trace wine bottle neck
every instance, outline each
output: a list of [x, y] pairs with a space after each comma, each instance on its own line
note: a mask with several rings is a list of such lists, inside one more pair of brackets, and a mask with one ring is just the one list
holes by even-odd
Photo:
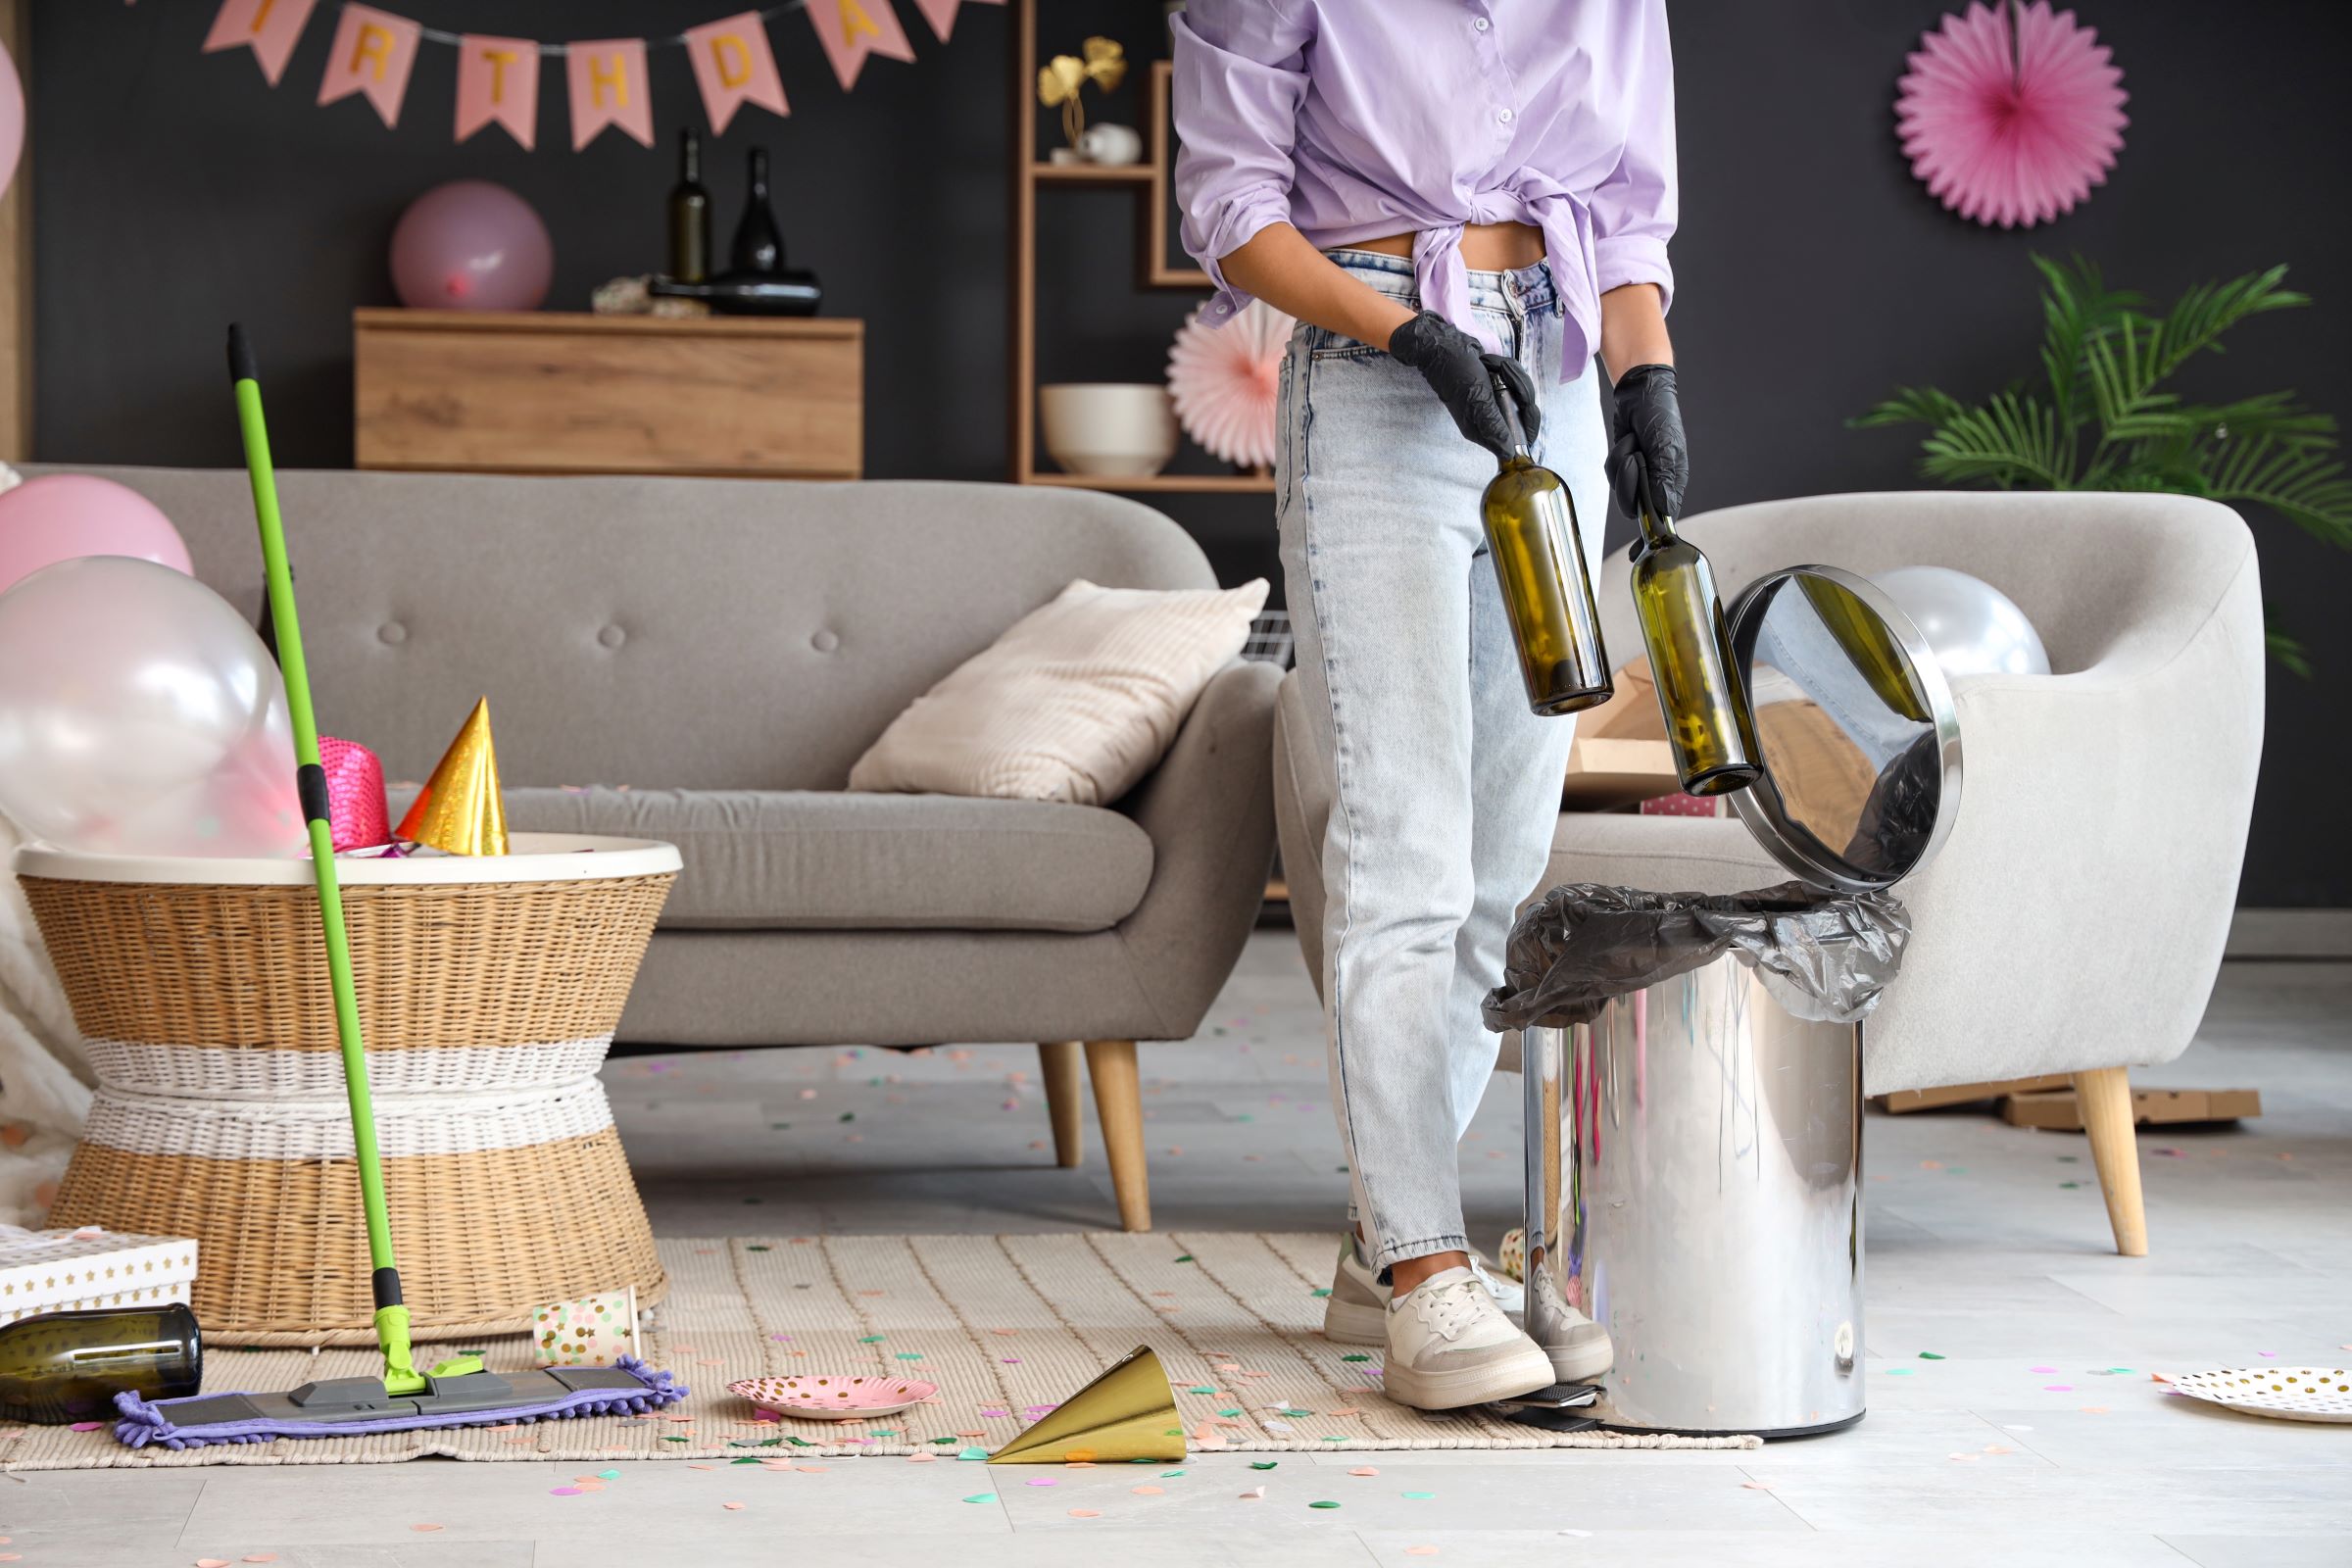
[[699, 184], [701, 152], [699, 139], [691, 130], [683, 133], [681, 140], [681, 171], [683, 183]]

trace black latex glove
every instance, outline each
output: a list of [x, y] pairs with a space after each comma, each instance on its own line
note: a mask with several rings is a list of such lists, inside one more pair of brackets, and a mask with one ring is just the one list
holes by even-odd
[[1656, 513], [1667, 519], [1682, 515], [1689, 475], [1687, 441], [1679, 406], [1674, 367], [1654, 364], [1632, 367], [1617, 381], [1614, 388], [1615, 438], [1605, 464], [1616, 503], [1628, 517], [1638, 517], [1643, 505], [1642, 492], [1644, 475]]
[[1394, 330], [1388, 351], [1395, 360], [1422, 374], [1449, 413], [1463, 435], [1502, 460], [1510, 457], [1513, 446], [1510, 424], [1498, 398], [1494, 380], [1500, 376], [1516, 399], [1519, 423], [1531, 448], [1539, 433], [1542, 412], [1532, 377], [1514, 358], [1486, 351], [1476, 338], [1435, 313], [1424, 311]]

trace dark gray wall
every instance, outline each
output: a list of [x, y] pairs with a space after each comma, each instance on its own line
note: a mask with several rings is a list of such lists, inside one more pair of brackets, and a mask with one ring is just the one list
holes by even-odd
[[[2132, 121], [2116, 173], [2085, 207], [2047, 229], [1987, 232], [1942, 212], [1910, 177], [1893, 142], [1889, 105], [1904, 55], [1952, 0], [1675, 0], [1684, 197], [1675, 326], [1696, 457], [1695, 505], [1912, 484], [1912, 444], [1900, 433], [1848, 431], [1841, 421], [1899, 381], [1980, 395], [2032, 368], [2037, 320], [2027, 252], [2082, 250], [2119, 281], [2163, 298], [2191, 281], [2287, 261], [2318, 306], [2248, 325], [2230, 355], [2199, 367], [2190, 388], [2217, 396], [2295, 385], [2320, 407], [2352, 416], [2352, 97], [2340, 89], [2352, 14], [2339, 0], [2266, 0], [2222, 10], [2199, 0], [2085, 0], [2082, 10], [2124, 66]], [[349, 309], [392, 300], [381, 258], [400, 207], [423, 187], [464, 174], [505, 181], [535, 202], [558, 241], [557, 304], [576, 307], [602, 278], [658, 265], [674, 126], [703, 118], [681, 56], [656, 56], [659, 153], [611, 135], [582, 155], [569, 153], [560, 84], [543, 93], [540, 152], [526, 156], [494, 130], [453, 147], [451, 56], [427, 49], [397, 132], [358, 100], [314, 107], [333, 5], [322, 5], [280, 88], [268, 90], [247, 54], [200, 55], [211, 0], [36, 0], [32, 56], [39, 456], [50, 461], [232, 465], [238, 456], [220, 394], [220, 325], [233, 315], [254, 326], [267, 358], [279, 461], [331, 466], [350, 461]], [[869, 472], [991, 478], [1004, 473], [1008, 12], [975, 4], [945, 47], [902, 5], [918, 63], [874, 62], [845, 98], [799, 18], [774, 24], [791, 120], [746, 111], [713, 159], [723, 220], [731, 223], [740, 151], [757, 140], [774, 148], [789, 245], [828, 282], [828, 310], [869, 322]], [[2242, 897], [2262, 906], [2352, 904], [2352, 838], [2333, 782], [2352, 773], [2342, 690], [2352, 675], [2351, 562], [2267, 515], [2254, 518], [2276, 613], [2311, 650], [2319, 679], [2274, 676], [2264, 784]], [[1134, 207], [1123, 192], [1048, 192], [1044, 296], [1056, 319], [1040, 354], [1043, 379], [1151, 377], [1191, 298], [1131, 289]], [[626, 35], [708, 21], [734, 0], [410, 0], [402, 11], [431, 24], [556, 36]], [[1264, 501], [1172, 503], [1230, 579], [1275, 570]], [[1057, 48], [1092, 30], [1121, 36], [1138, 59], [1158, 51], [1158, 4], [1048, 0], [1043, 36]], [[1134, 120], [1140, 99], [1131, 85], [1108, 115]]]

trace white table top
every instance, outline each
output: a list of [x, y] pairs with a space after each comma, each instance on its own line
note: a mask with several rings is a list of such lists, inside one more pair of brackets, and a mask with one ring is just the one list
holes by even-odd
[[[468, 858], [421, 850], [394, 859], [371, 853], [336, 857], [339, 881], [346, 886], [420, 885], [594, 880], [676, 872], [682, 864], [678, 850], [666, 842], [605, 836], [517, 832], [510, 836], [510, 855]], [[33, 844], [18, 851], [13, 867], [20, 875], [81, 881], [197, 885], [311, 885], [315, 875], [308, 856], [268, 858], [230, 858], [95, 855]]]

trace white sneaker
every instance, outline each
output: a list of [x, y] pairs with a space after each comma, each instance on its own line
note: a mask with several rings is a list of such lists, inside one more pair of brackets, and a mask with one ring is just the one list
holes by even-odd
[[1524, 1396], [1554, 1383], [1552, 1363], [1543, 1348], [1510, 1322], [1477, 1275], [1467, 1267], [1445, 1270], [1392, 1300], [1386, 1314], [1386, 1359], [1382, 1385], [1389, 1396], [1420, 1410], [1446, 1410]]
[[[1391, 1286], [1381, 1284], [1351, 1236], [1343, 1236], [1331, 1291], [1327, 1295], [1323, 1331], [1325, 1338], [1337, 1344], [1379, 1345], [1387, 1342], [1386, 1312], [1393, 1294]], [[1516, 1314], [1524, 1307], [1524, 1288], [1489, 1266], [1488, 1261], [1473, 1251], [1471, 1267], [1504, 1312]]]
[[1548, 1356], [1559, 1383], [1590, 1383], [1608, 1371], [1613, 1363], [1613, 1346], [1607, 1331], [1577, 1308], [1561, 1300], [1548, 1271], [1539, 1271], [1536, 1289], [1543, 1294], [1547, 1310], [1544, 1315], [1551, 1326], [1540, 1343]]

